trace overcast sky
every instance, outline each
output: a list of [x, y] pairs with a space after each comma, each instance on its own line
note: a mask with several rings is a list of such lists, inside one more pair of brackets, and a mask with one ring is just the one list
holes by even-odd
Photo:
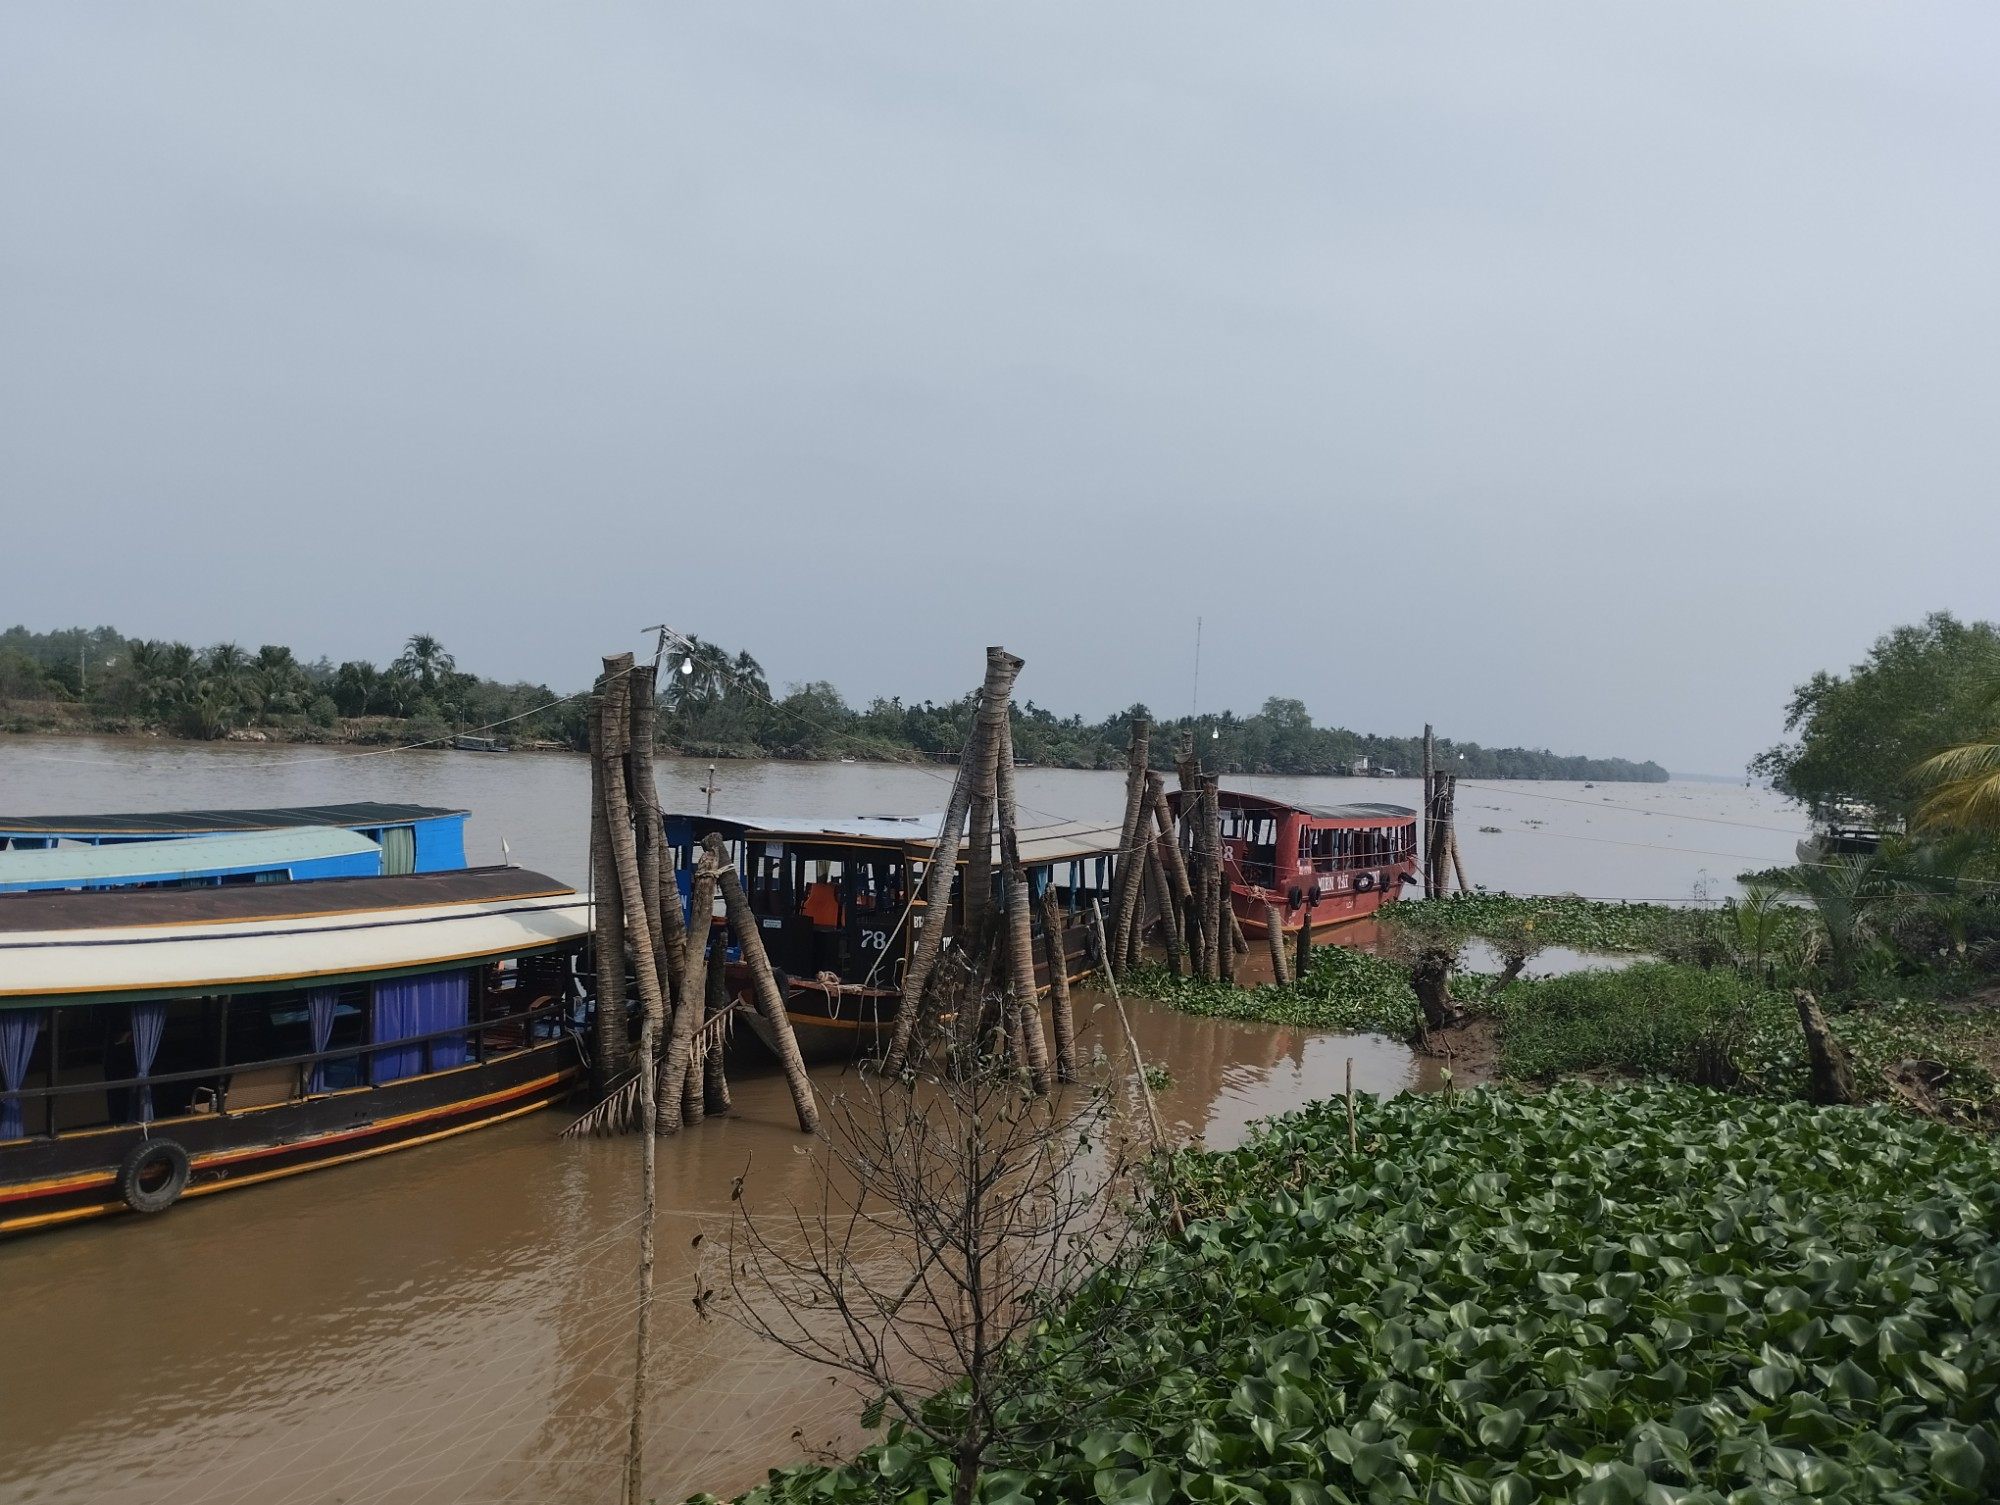
[[1776, 737], [1789, 686], [1932, 608], [1993, 617], [2000, 552], [2000, 9], [1984, 4], [1399, 4], [927, 3], [82, 5], [11, 0], [0, 23], [0, 619], [379, 659], [428, 630], [474, 671], [574, 687], [657, 620], [756, 653], [777, 683], [830, 678], [850, 697], [947, 698], [975, 684], [989, 641], [1027, 657], [1022, 694], [1062, 712], [1189, 708], [1197, 615], [1204, 709], [1297, 695], [1322, 722], [1658, 760], [1679, 771], [1730, 771]]

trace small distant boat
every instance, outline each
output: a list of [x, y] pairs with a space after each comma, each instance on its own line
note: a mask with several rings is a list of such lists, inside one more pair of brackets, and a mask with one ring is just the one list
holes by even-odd
[[853, 764], [858, 761], [853, 755], [842, 755], [839, 761], [843, 764]]
[[[1315, 934], [1373, 916], [1383, 905], [1399, 898], [1403, 885], [1417, 883], [1416, 811], [1395, 804], [1359, 803], [1328, 806], [1293, 804], [1259, 795], [1223, 790], [1219, 795], [1225, 871], [1230, 882], [1232, 907], [1246, 936], [1267, 935], [1266, 904], [1279, 908], [1282, 932], [1291, 935], [1308, 926]], [[1182, 794], [1172, 790], [1168, 798], [1178, 816]]]
[[451, 747], [455, 750], [483, 753], [506, 753], [510, 750], [505, 743], [490, 737], [462, 735], [452, 738]]
[[1801, 865], [1817, 865], [1832, 857], [1872, 855], [1880, 849], [1886, 830], [1894, 824], [1870, 806], [1858, 801], [1836, 802], [1812, 833], [1796, 842], [1795, 852]]

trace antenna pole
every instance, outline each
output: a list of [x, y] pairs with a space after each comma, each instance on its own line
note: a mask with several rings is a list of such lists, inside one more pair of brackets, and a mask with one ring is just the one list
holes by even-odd
[[1194, 720], [1198, 714], [1199, 686], [1199, 676], [1201, 656], [1202, 628], [1202, 619], [1198, 614], [1194, 661], [1193, 688], [1191, 703], [1190, 721]]

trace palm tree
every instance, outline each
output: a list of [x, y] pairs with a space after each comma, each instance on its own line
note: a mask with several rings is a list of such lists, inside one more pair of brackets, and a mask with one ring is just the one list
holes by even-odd
[[[2000, 728], [1995, 728], [1983, 738], [1951, 747], [1922, 762], [1913, 771], [1913, 778], [1930, 790], [1916, 812], [1915, 822], [1919, 828], [2000, 834]], [[2000, 678], [1987, 689], [1984, 708], [1989, 713], [2000, 709]]]
[[407, 641], [403, 652], [391, 667], [414, 678], [425, 693], [435, 692], [443, 678], [456, 670], [455, 659], [444, 648], [439, 640], [427, 634], [413, 634]]

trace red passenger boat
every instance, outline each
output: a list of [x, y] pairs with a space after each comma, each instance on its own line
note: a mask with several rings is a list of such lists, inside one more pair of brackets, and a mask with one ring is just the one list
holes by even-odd
[[[1265, 904], [1275, 904], [1287, 935], [1309, 926], [1315, 934], [1373, 916], [1383, 904], [1399, 898], [1403, 885], [1418, 883], [1416, 811], [1398, 805], [1365, 803], [1325, 806], [1294, 804], [1265, 796], [1220, 790], [1219, 809], [1224, 858], [1235, 914], [1246, 935], [1261, 937], [1267, 932]], [[1178, 816], [1181, 793], [1170, 794]]]

